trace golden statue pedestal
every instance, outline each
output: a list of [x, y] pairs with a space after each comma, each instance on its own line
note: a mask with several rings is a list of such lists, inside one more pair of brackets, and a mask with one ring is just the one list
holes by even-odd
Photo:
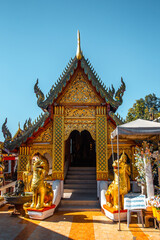
[[[109, 218], [114, 221], [119, 221], [118, 212], [118, 210], [116, 210], [112, 207], [108, 207], [105, 203], [103, 206], [103, 209], [105, 216]], [[127, 219], [127, 210], [120, 210], [120, 221], [126, 221]]]
[[[129, 177], [130, 173], [130, 168], [126, 162], [127, 162], [127, 157], [123, 151], [123, 153], [119, 160], [115, 160], [112, 165], [114, 170], [114, 179], [110, 185], [109, 186], [105, 194], [106, 202], [107, 203], [103, 205], [103, 208], [105, 215], [114, 221], [119, 221], [119, 216], [118, 209], [120, 209], [120, 221], [127, 220], [127, 210], [123, 210], [124, 208], [124, 195], [126, 195], [130, 190], [130, 181]], [[118, 200], [118, 199], [120, 200], [120, 204]], [[118, 194], [119, 194], [119, 198], [118, 198]]]
[[43, 220], [53, 215], [54, 211], [55, 211], [56, 205], [53, 204], [53, 205], [49, 207], [45, 207], [40, 209], [32, 208], [25, 208], [26, 213], [28, 214], [29, 218], [37, 220]]

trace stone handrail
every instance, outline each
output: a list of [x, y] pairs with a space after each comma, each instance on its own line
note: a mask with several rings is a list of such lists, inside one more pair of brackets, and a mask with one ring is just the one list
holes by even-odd
[[15, 185], [16, 181], [14, 181], [10, 183], [1, 187], [0, 188], [1, 195], [0, 196], [3, 196], [6, 192], [7, 189], [11, 187], [13, 187], [13, 192], [15, 188]]

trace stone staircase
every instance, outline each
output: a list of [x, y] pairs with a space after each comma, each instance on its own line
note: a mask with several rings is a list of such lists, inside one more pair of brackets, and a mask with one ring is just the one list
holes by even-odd
[[70, 167], [67, 174], [66, 178], [64, 182], [64, 190], [63, 197], [60, 204], [58, 208], [58, 211], [100, 211], [100, 207], [99, 202], [97, 198], [97, 191], [96, 172], [96, 168], [94, 167]]

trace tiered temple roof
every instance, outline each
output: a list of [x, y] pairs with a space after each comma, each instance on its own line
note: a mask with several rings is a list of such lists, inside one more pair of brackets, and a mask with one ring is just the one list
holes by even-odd
[[72, 76], [78, 67], [79, 65], [83, 69], [85, 74], [87, 75], [88, 79], [97, 92], [104, 100], [104, 101], [110, 105], [110, 111], [109, 115], [115, 122], [118, 125], [123, 123], [119, 116], [115, 115], [115, 112], [122, 103], [122, 99], [124, 92], [126, 88], [125, 83], [121, 77], [121, 86], [116, 92], [112, 84], [111, 88], [107, 88], [101, 80], [88, 59], [85, 59], [81, 51], [80, 44], [80, 36], [78, 31], [78, 38], [77, 53], [73, 60], [72, 57], [62, 74], [54, 85], [53, 85], [45, 99], [43, 92], [40, 89], [38, 85], [38, 78], [34, 87], [34, 91], [36, 95], [37, 99], [37, 103], [40, 108], [45, 112], [41, 115], [38, 120], [31, 124], [31, 119], [27, 120], [24, 125], [23, 131], [18, 130], [18, 132], [13, 138], [7, 126], [7, 118], [2, 127], [2, 131], [4, 135], [5, 140], [4, 145], [8, 150], [12, 151], [16, 148], [20, 147], [21, 144], [26, 142], [28, 138], [32, 136], [38, 129], [42, 127], [49, 116], [49, 106], [53, 104], [66, 86], [70, 80]]
[[115, 112], [122, 103], [122, 98], [126, 87], [122, 77], [121, 80], [121, 86], [116, 92], [112, 84], [112, 87], [108, 89], [101, 80], [88, 59], [87, 60], [83, 57], [79, 60], [75, 55], [75, 58], [70, 60], [69, 64], [67, 66], [60, 77], [50, 90], [46, 98], [46, 100], [43, 93], [38, 86], [38, 78], [34, 88], [34, 90], [38, 99], [37, 102], [38, 106], [43, 109], [47, 109], [49, 105], [51, 105], [57, 98], [69, 81], [71, 77], [74, 73], [78, 66], [78, 62], [80, 62], [81, 66], [81, 67], [84, 71], [92, 85], [93, 86], [95, 87], [96, 91], [100, 94], [102, 98], [104, 98], [106, 103], [110, 103], [113, 112]]
[[2, 127], [2, 131], [4, 135], [5, 140], [4, 143], [4, 147], [10, 151], [14, 150], [16, 148], [20, 147], [21, 144], [26, 142], [28, 138], [32, 136], [34, 132], [38, 131], [38, 129], [44, 125], [45, 121], [49, 116], [49, 114], [50, 113], [46, 112], [38, 118], [36, 122], [36, 119], [35, 122], [31, 123], [30, 120], [26, 122], [25, 122], [24, 126], [24, 130], [20, 133], [22, 134], [17, 135], [17, 137], [12, 138], [12, 136], [6, 124], [7, 124], [7, 117]]

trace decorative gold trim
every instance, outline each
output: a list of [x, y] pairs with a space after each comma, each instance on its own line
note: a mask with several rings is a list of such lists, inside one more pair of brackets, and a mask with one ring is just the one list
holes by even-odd
[[67, 140], [69, 136], [72, 131], [76, 130], [80, 132], [84, 131], [85, 130], [89, 131], [94, 141], [96, 138], [96, 124], [95, 120], [91, 121], [91, 120], [86, 121], [88, 120], [82, 121], [84, 120], [78, 120], [66, 121], [65, 119], [64, 134], [64, 138], [65, 142]]
[[95, 118], [95, 107], [90, 106], [90, 107], [65, 107], [65, 118], [69, 119], [76, 118], [76, 119], [79, 118], [77, 119], [81, 118], [85, 119], [88, 118], [86, 119], [90, 118], [93, 119], [91, 118]]
[[53, 172], [52, 175], [52, 179], [54, 180], [58, 180], [56, 179], [60, 180], [64, 180], [64, 173], [60, 172]]
[[35, 153], [39, 152], [41, 155], [45, 155], [43, 154], [49, 153], [52, 158], [52, 146], [50, 147], [45, 145], [41, 145], [39, 146], [33, 146], [31, 150], [31, 158], [34, 158], [32, 157], [36, 154]]
[[23, 172], [25, 171], [18, 171], [17, 174], [17, 180], [23, 180]]
[[97, 176], [97, 180], [107, 180], [108, 178], [108, 170], [107, 151], [107, 120], [106, 111], [106, 107], [102, 106], [96, 108], [96, 160]]
[[100, 181], [104, 180], [104, 181], [108, 180], [108, 172], [106, 171], [102, 172], [97, 172], [97, 181]]
[[33, 143], [52, 143], [53, 139], [53, 127], [51, 124], [46, 130], [41, 133], [38, 137], [34, 139]]
[[64, 107], [62, 106], [57, 106], [55, 108], [54, 106], [54, 111], [53, 130], [53, 160], [52, 175], [54, 179], [58, 179], [62, 180], [62, 177], [64, 177]]
[[30, 160], [31, 148], [27, 146], [22, 146], [24, 147], [20, 147], [19, 151], [18, 164], [18, 172], [25, 171], [26, 169], [26, 165], [29, 160]]

